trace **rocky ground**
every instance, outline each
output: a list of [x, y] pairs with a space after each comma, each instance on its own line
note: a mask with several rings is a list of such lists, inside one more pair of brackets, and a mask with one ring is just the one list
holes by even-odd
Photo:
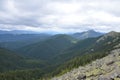
[[78, 67], [80, 68], [75, 69], [70, 72], [67, 73], [62, 76], [58, 77], [56, 77], [50, 80], [120, 80], [120, 49], [116, 49], [116, 50], [111, 51], [111, 53], [107, 56], [101, 59], [94, 61], [90, 64], [87, 65], [83, 67]]

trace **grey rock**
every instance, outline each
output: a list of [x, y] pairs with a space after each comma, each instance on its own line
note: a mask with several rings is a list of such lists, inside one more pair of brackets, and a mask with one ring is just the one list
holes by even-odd
[[85, 80], [86, 79], [86, 75], [82, 75], [84, 74], [80, 75], [76, 78], [79, 80]]

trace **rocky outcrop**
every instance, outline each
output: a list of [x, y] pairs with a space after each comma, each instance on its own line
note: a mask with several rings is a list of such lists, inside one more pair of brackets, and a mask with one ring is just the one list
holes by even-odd
[[[99, 38], [96, 42], [98, 43], [105, 40], [110, 37], [115, 39], [113, 41], [113, 42], [117, 41], [119, 39], [120, 35], [120, 33], [112, 31], [108, 33]], [[109, 42], [107, 43], [112, 43], [110, 42]]]
[[111, 51], [109, 55], [101, 59], [94, 61], [91, 63], [83, 67], [84, 66], [81, 66], [78, 68], [71, 71], [67, 73], [62, 76], [58, 77], [56, 77], [50, 80], [120, 80], [120, 49], [116, 49], [112, 51]]

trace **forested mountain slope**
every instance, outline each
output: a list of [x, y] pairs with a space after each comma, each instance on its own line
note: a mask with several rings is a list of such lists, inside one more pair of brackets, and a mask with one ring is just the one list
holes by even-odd
[[39, 59], [37, 58], [41, 59], [46, 60], [44, 59], [49, 59], [53, 57], [58, 54], [65, 49], [72, 46], [72, 45], [76, 43], [77, 40], [74, 38], [70, 36], [62, 34], [57, 35], [53, 36], [46, 40], [41, 42], [38, 42], [34, 44], [32, 44], [28, 46], [23, 47], [17, 50], [17, 51], [22, 53], [24, 55], [30, 57], [35, 58]]
[[10, 50], [4, 48], [0, 48], [0, 72], [4, 72], [14, 70], [30, 69], [39, 68], [43, 68], [46, 64], [47, 66], [46, 62], [40, 61], [42, 60], [38, 60], [22, 57], [24, 56], [19, 55], [16, 53]]
[[13, 69], [20, 68], [20, 66], [19, 65], [24, 63], [22, 62], [24, 58], [18, 55], [11, 51], [6, 49], [0, 48], [0, 72], [5, 71], [12, 70]]

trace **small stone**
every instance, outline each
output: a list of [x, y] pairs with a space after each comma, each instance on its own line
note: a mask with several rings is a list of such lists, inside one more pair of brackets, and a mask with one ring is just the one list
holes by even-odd
[[113, 61], [106, 63], [107, 66], [111, 65], [115, 62]]
[[79, 80], [85, 80], [86, 79], [86, 75], [82, 75], [84, 74], [80, 75], [76, 78]]
[[115, 77], [120, 78], [120, 74], [119, 74]]
[[107, 78], [100, 78], [97, 80], [110, 80]]

